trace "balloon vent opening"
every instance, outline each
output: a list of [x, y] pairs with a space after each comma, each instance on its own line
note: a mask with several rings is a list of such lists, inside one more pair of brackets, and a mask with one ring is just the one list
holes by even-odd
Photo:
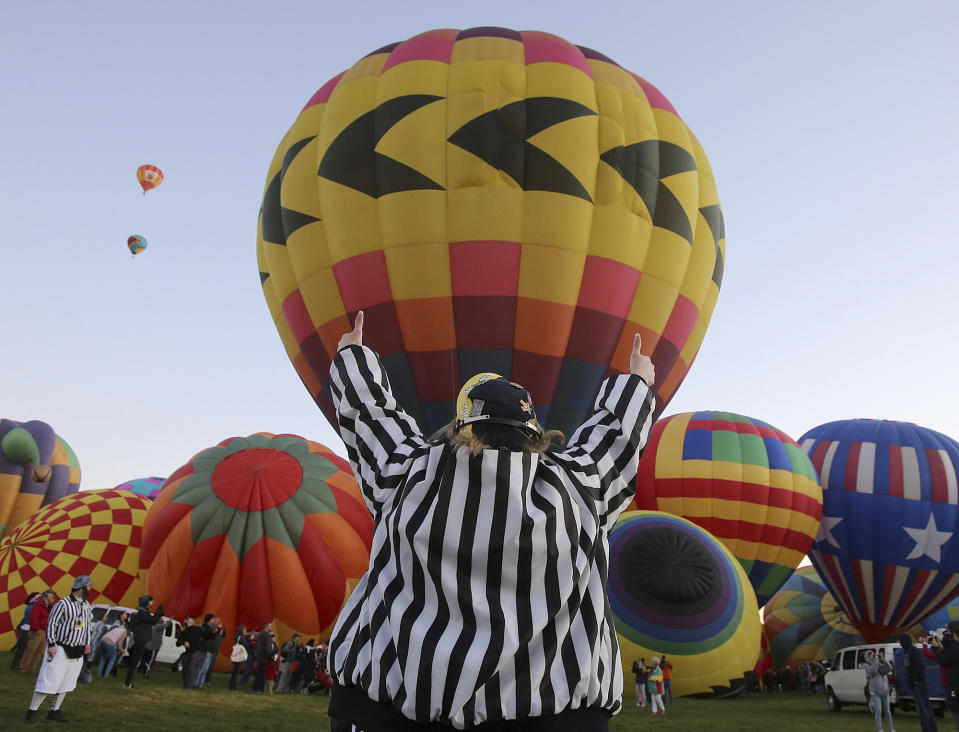
[[292, 456], [283, 451], [266, 448], [253, 448], [229, 455], [216, 466], [211, 477], [211, 485], [216, 495], [227, 505], [245, 511], [262, 511], [281, 505], [294, 495], [303, 482], [303, 471], [298, 461]]
[[693, 535], [670, 528], [651, 528], [635, 534], [624, 548], [620, 570], [625, 585], [633, 597], [642, 597], [652, 606], [699, 606], [714, 599], [722, 590], [721, 572], [716, 560]]

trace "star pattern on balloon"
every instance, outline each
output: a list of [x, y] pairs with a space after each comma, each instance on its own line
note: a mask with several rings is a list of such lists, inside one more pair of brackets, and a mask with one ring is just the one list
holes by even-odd
[[842, 517], [835, 517], [823, 516], [816, 538], [816, 543], [826, 542], [830, 545], [836, 548], [840, 548], [840, 544], [832, 532], [837, 525], [844, 520]]
[[941, 561], [941, 551], [944, 544], [953, 536], [952, 532], [940, 531], [937, 528], [934, 515], [931, 511], [925, 528], [902, 527], [917, 544], [907, 556], [907, 560], [919, 559], [926, 556], [937, 562]]

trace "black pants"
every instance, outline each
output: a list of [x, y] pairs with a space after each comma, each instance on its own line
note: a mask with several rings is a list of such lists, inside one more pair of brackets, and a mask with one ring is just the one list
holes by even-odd
[[130, 652], [128, 659], [128, 665], [125, 682], [127, 686], [131, 685], [134, 674], [146, 650], [147, 642], [138, 643], [135, 642]]
[[12, 649], [15, 653], [10, 669], [16, 669], [19, 665], [21, 660], [26, 650], [27, 644], [29, 637], [29, 630], [18, 630], [17, 641], [13, 649]]
[[[439, 722], [417, 723], [406, 718], [390, 704], [376, 702], [368, 698], [366, 694], [358, 689], [334, 685], [333, 694], [330, 705], [330, 732], [350, 732], [354, 723], [360, 732], [452, 732], [453, 727]], [[471, 732], [609, 732], [609, 714], [603, 709], [573, 709], [555, 715], [494, 722], [486, 722], [471, 728]]]

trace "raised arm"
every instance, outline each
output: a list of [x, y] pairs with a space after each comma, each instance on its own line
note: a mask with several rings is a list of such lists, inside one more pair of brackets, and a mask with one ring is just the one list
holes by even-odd
[[655, 369], [650, 359], [641, 353], [642, 343], [638, 332], [634, 337], [630, 363], [630, 374], [612, 377], [604, 381], [594, 405], [594, 414], [573, 434], [563, 455], [581, 466], [582, 471], [581, 480], [594, 486], [596, 491], [597, 511], [604, 529], [608, 531], [619, 515], [633, 497], [639, 460], [649, 437], [655, 406], [655, 394], [652, 387], [655, 382]]
[[413, 452], [426, 444], [418, 425], [397, 403], [391, 391], [387, 376], [374, 352], [362, 345], [363, 311], [357, 314], [353, 331], [344, 334], [340, 339], [338, 352], [331, 365], [331, 394], [336, 408], [341, 437], [346, 447], [355, 476], [374, 516], [406, 473], [406, 467]]

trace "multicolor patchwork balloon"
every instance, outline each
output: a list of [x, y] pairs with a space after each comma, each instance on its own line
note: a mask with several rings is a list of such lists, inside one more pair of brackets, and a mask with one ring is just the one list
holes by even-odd
[[150, 593], [175, 617], [213, 613], [219, 616], [230, 633], [240, 622], [252, 628], [273, 619], [309, 637], [325, 638], [353, 587], [368, 567], [374, 524], [347, 462], [322, 445], [296, 436], [261, 433], [244, 438], [232, 438], [201, 452], [172, 474], [149, 510], [140, 565]]
[[81, 471], [76, 455], [67, 443], [47, 423], [36, 420], [21, 422], [0, 418], [0, 538], [7, 536], [24, 520], [42, 507], [79, 490]]
[[0, 649], [9, 649], [15, 641], [15, 625], [21, 618], [26, 597], [32, 592], [53, 588], [60, 597], [70, 593], [75, 576], [87, 574], [94, 582], [90, 600], [135, 608], [146, 587], [137, 577], [143, 525], [150, 502], [143, 497], [126, 491], [102, 490], [82, 492], [62, 498], [36, 512], [0, 542]]
[[910, 423], [870, 419], [856, 419], [822, 424], [803, 435], [799, 441], [820, 473], [824, 501], [822, 525], [809, 556], [817, 571], [850, 620], [868, 642], [878, 642], [890, 634], [913, 626], [959, 595], [959, 542], [955, 535], [959, 527], [959, 443], [941, 433]]
[[121, 484], [115, 487], [115, 490], [123, 490], [132, 492], [153, 500], [158, 496], [164, 484], [165, 479], [160, 477], [150, 477], [146, 478], [136, 479]]
[[286, 350], [306, 388], [334, 426], [335, 417], [329, 395], [329, 368], [339, 338], [361, 308], [366, 314], [364, 341], [380, 354], [399, 402], [430, 432], [451, 421], [459, 386], [475, 373], [494, 371], [528, 387], [544, 425], [570, 432], [587, 417], [601, 382], [610, 372], [627, 372], [633, 334], [639, 331], [656, 367], [659, 409], [668, 403], [697, 355], [718, 296], [725, 258], [725, 229], [715, 182], [702, 147], [667, 98], [653, 85], [597, 52], [544, 32], [475, 28], [433, 30], [374, 51], [318, 88], [284, 137], [269, 168], [259, 219], [257, 253], [264, 295]]
[[[661, 512], [633, 511], [624, 513], [614, 526], [610, 536], [609, 598], [620, 644], [623, 669], [627, 677], [633, 660], [666, 654], [676, 667], [672, 681], [674, 694], [681, 695], [711, 692], [713, 686], [725, 687], [753, 667], [760, 652], [761, 629], [755, 595], [740, 564], [724, 545], [691, 521]], [[633, 686], [626, 684], [627, 694]]]
[[156, 166], [146, 164], [140, 166], [137, 170], [136, 176], [143, 190], [144, 196], [147, 191], [159, 186], [162, 182], [164, 177], [162, 171]]
[[778, 669], [787, 664], [793, 669], [807, 661], [831, 659], [837, 650], [865, 642], [825, 585], [814, 567], [806, 566], [797, 569], [763, 609], [764, 630], [769, 645], [773, 668]]
[[128, 237], [127, 244], [131, 254], [135, 256], [146, 249], [148, 244], [146, 238], [140, 235], [132, 235]]
[[822, 492], [812, 463], [793, 439], [765, 422], [737, 414], [715, 411], [680, 413], [656, 422], [639, 468], [638, 489], [634, 504], [637, 508], [663, 511], [684, 517], [698, 524], [724, 543], [745, 568], [761, 606], [767, 602], [805, 557], [817, 534], [822, 513]]

